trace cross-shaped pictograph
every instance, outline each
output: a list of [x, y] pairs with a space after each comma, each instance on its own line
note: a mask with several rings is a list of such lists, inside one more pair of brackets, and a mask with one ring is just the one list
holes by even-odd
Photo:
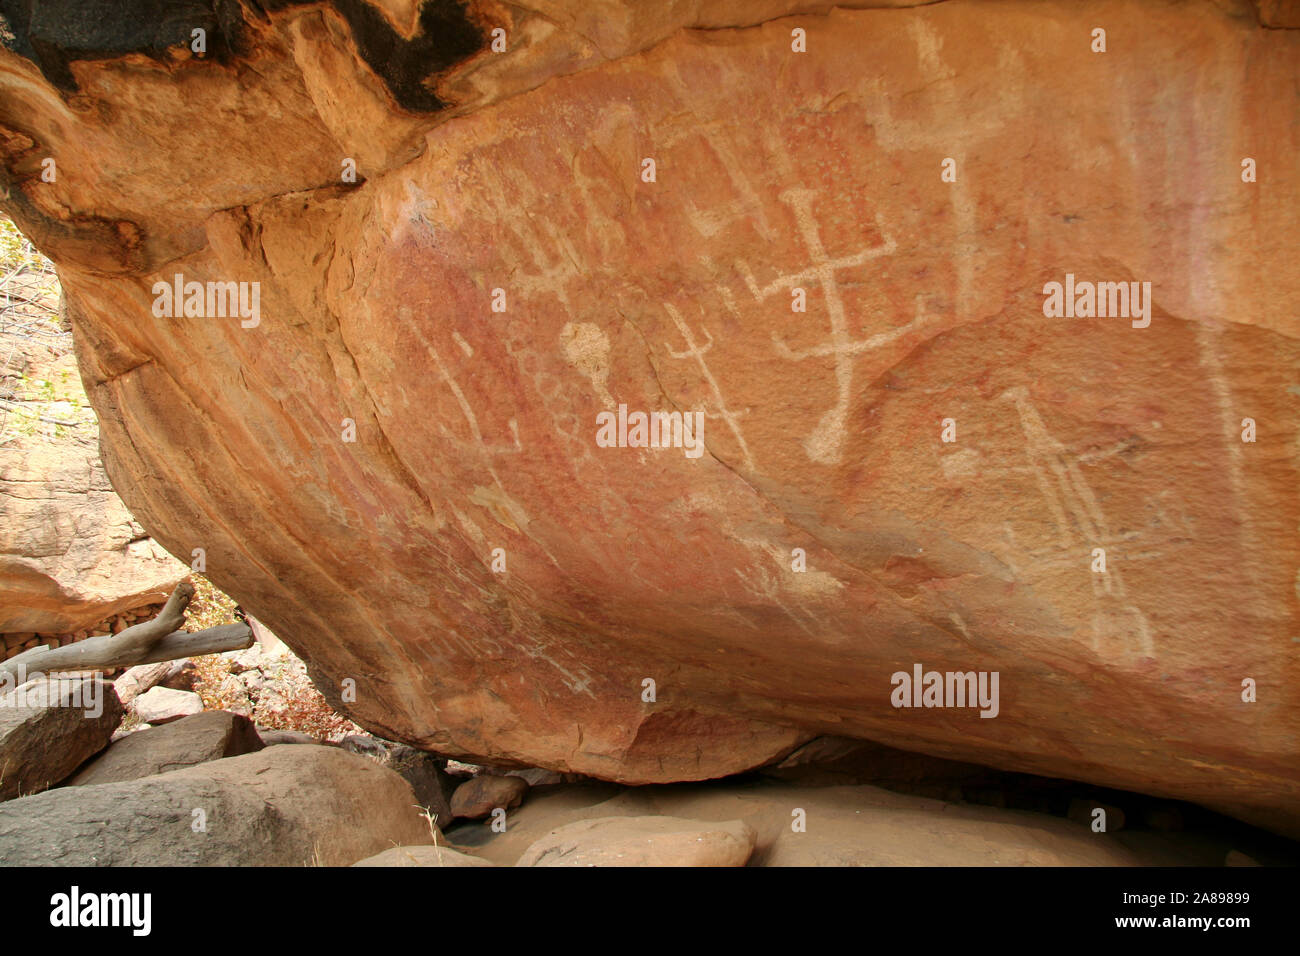
[[745, 262], [737, 263], [751, 292], [760, 303], [779, 291], [788, 293], [803, 283], [814, 280], [820, 284], [826, 303], [830, 324], [830, 340], [824, 344], [800, 351], [793, 350], [773, 332], [773, 346], [782, 357], [795, 361], [818, 357], [834, 356], [838, 399], [805, 442], [805, 449], [812, 460], [822, 464], [835, 464], [841, 459], [843, 435], [852, 393], [854, 356], [881, 347], [919, 328], [926, 321], [919, 294], [915, 318], [906, 325], [860, 340], [853, 340], [849, 333], [845, 309], [836, 273], [842, 270], [859, 267], [878, 257], [892, 254], [897, 246], [888, 236], [883, 243], [842, 257], [832, 258], [826, 253], [813, 212], [814, 190], [793, 187], [780, 194], [780, 200], [791, 208], [812, 264], [802, 271], [781, 276], [761, 287]]

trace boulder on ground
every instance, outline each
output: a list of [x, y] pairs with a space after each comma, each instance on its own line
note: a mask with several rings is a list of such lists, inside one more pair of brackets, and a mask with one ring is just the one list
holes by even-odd
[[181, 769], [210, 761], [260, 751], [264, 746], [251, 722], [247, 718], [224, 711], [208, 711], [183, 718], [165, 725], [130, 735], [114, 743], [104, 752], [75, 774], [68, 782], [69, 787], [128, 781]]
[[97, 677], [84, 679], [42, 679], [29, 681], [0, 698], [0, 801], [38, 792], [62, 781], [82, 764], [107, 746], [123, 715], [123, 709], [111, 683]]
[[135, 698], [133, 708], [141, 720], [155, 726], [173, 721], [202, 712], [203, 706], [202, 698], [196, 693], [156, 686]]
[[441, 866], [470, 867], [495, 866], [490, 861], [445, 847], [426, 846], [406, 846], [394, 847], [353, 864], [358, 867], [437, 867]]
[[186, 659], [139, 665], [128, 668], [123, 674], [114, 681], [114, 685], [123, 704], [127, 704], [156, 686], [160, 685], [174, 689], [188, 691], [192, 689], [192, 677], [195, 667], [187, 657]]
[[374, 760], [398, 773], [411, 784], [420, 807], [433, 814], [440, 825], [445, 826], [453, 820], [450, 802], [459, 781], [444, 771], [445, 759], [400, 743], [389, 741], [370, 735], [355, 734], [346, 736], [339, 744], [343, 749]]
[[458, 787], [458, 781], [444, 772], [440, 765], [440, 759], [433, 755], [403, 744], [392, 744], [383, 764], [401, 775], [412, 787], [419, 805], [435, 815], [440, 825], [448, 825], [454, 817], [450, 801]]
[[126, 705], [161, 682], [170, 669], [171, 662], [165, 662], [137, 665], [128, 668], [112, 682], [121, 702]]
[[745, 865], [754, 849], [756, 838], [755, 830], [743, 821], [735, 820], [718, 823], [662, 816], [610, 817], [583, 820], [558, 828], [532, 845], [517, 862], [517, 866], [607, 866], [611, 867], [668, 866], [736, 867]]
[[518, 777], [481, 773], [457, 786], [452, 796], [450, 804], [450, 813], [454, 818], [481, 819], [488, 816], [497, 808], [508, 810], [520, 805], [529, 788], [526, 781]]
[[416, 810], [410, 786], [400, 776], [370, 761], [331, 747], [275, 747], [138, 780], [56, 790], [0, 804], [0, 859], [10, 866], [154, 866], [347, 865], [395, 845], [418, 845], [432, 842], [429, 827]]

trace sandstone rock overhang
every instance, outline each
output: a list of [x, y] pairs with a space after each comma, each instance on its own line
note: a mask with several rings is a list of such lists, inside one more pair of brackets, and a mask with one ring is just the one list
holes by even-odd
[[[250, 51], [249, 18], [266, 22], [270, 14], [297, 7], [322, 5], [316, 0], [262, 0], [246, 5], [235, 0], [71, 0], [0, 0], [0, 12], [9, 28], [0, 34], [0, 44], [36, 63], [47, 80], [63, 92], [77, 93], [77, 83], [70, 66], [72, 61], [116, 58], [138, 53], [163, 61], [192, 46], [194, 30], [203, 30], [205, 54], [223, 65]], [[483, 48], [484, 33], [472, 22], [465, 7], [454, 0], [432, 0], [419, 5], [414, 30], [405, 37], [377, 6], [363, 0], [329, 0], [328, 5], [345, 20], [360, 58], [384, 81], [397, 104], [408, 110], [437, 111], [446, 105], [429, 90], [426, 82]]]
[[[475, 760], [541, 766], [631, 782], [700, 779], [755, 767], [817, 734], [866, 737], [933, 754], [1191, 799], [1294, 832], [1300, 791], [1294, 640], [1300, 619], [1296, 428], [1300, 274], [1295, 265], [1300, 38], [1278, 13], [1242, 3], [837, 5], [788, 2], [467, 4], [464, 19], [485, 43], [459, 60], [417, 62], [405, 73], [441, 107], [411, 107], [366, 54], [356, 23], [381, 14], [404, 46], [430, 34], [427, 3], [375, 0], [367, 4], [243, 5], [240, 47], [225, 60], [145, 51], [66, 61], [76, 92], [13, 51], [0, 55], [0, 151], [9, 211], [61, 268], [110, 477], [137, 517], [174, 554], [204, 548], [210, 576], [295, 647], [336, 702], [379, 735]], [[1000, 674], [997, 718], [966, 708], [893, 707], [891, 676], [923, 671]], [[598, 415], [628, 411], [703, 414], [703, 455], [597, 443]], [[1150, 285], [1150, 320], [1047, 317], [1042, 289], [1066, 279]], [[260, 283], [259, 320], [160, 314], [153, 289], [180, 276], [198, 283]]]

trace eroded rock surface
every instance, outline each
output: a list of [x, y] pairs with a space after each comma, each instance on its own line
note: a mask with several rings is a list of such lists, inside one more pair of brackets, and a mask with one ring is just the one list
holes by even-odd
[[95, 448], [75, 441], [48, 441], [39, 437], [11, 436], [0, 446], [0, 633], [60, 634], [87, 628], [111, 616], [164, 601], [174, 586], [186, 575], [187, 569], [147, 535], [114, 492]]
[[[110, 36], [96, 55], [19, 38], [0, 59], [4, 207], [61, 267], [110, 476], [137, 518], [174, 554], [206, 548], [209, 575], [306, 658], [329, 693], [356, 681], [348, 712], [374, 733], [483, 763], [533, 765], [633, 783], [705, 778], [764, 764], [818, 734], [871, 738], [937, 755], [1200, 801], [1295, 832], [1300, 802], [1296, 686], [1300, 270], [1296, 266], [1300, 34], [1250, 3], [932, 4], [904, 10], [779, 1], [653, 4], [532, 0], [513, 5], [386, 2], [263, 5], [213, 29], [224, 39], [199, 58], [176, 36]], [[892, 707], [892, 673], [925, 670], [1000, 673], [998, 717], [968, 709]], [[1151, 283], [1150, 318], [1046, 318], [1042, 288], [1069, 275], [1088, 281]], [[702, 451], [598, 446], [597, 415], [618, 409], [703, 413]], [[157, 289], [182, 281], [260, 283], [256, 316], [156, 315]], [[1103, 9], [1109, 51], [1093, 53], [1091, 33]], [[57, 182], [41, 181], [42, 157], [57, 157]], [[492, 28], [506, 30], [507, 52], [490, 50]], [[791, 51], [793, 29], [806, 30], [807, 53]]]

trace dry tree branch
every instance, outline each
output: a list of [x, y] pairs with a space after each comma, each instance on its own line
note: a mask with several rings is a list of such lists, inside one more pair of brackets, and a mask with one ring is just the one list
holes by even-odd
[[39, 646], [0, 663], [0, 674], [8, 673], [17, 678], [38, 672], [44, 674], [110, 670], [142, 663], [155, 663], [187, 657], [247, 648], [253, 644], [252, 630], [244, 623], [218, 626], [193, 633], [184, 632], [185, 612], [195, 593], [193, 584], [188, 579], [177, 586], [158, 615], [151, 620], [134, 625], [116, 634], [104, 635], [61, 647]]

